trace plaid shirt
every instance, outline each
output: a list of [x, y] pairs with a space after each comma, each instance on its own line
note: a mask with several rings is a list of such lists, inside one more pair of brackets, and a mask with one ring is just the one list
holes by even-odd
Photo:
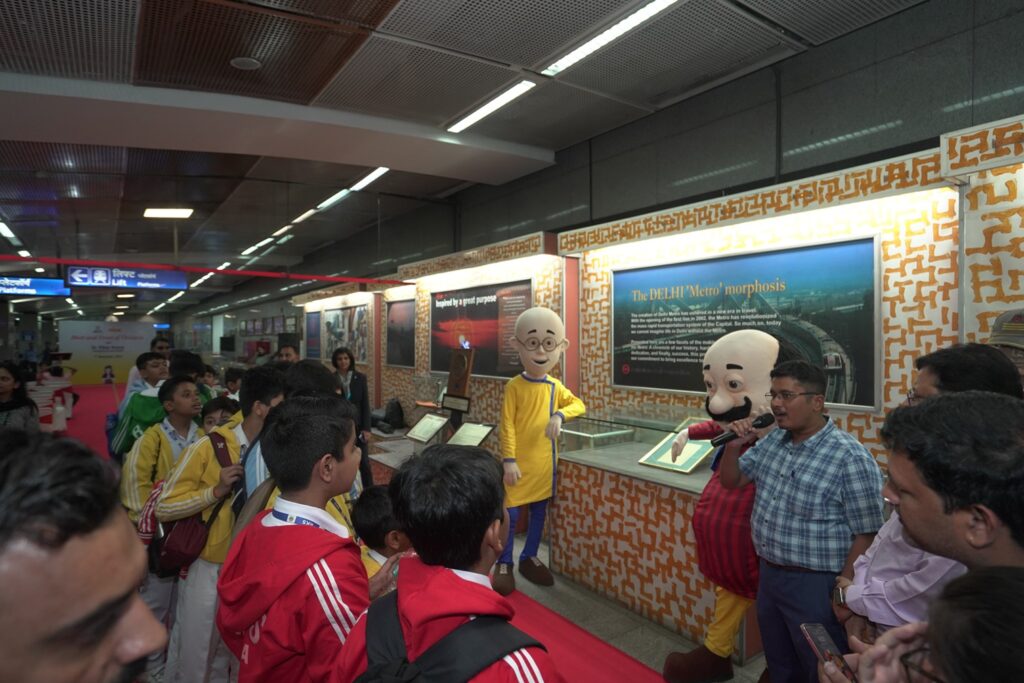
[[875, 533], [883, 523], [882, 474], [877, 464], [865, 448], [851, 435], [839, 429], [830, 419], [824, 427], [804, 442], [793, 445], [789, 431], [776, 429], [760, 440], [738, 459], [741, 471], [756, 482], [757, 490], [751, 521], [755, 549], [759, 556], [772, 563], [838, 573], [844, 566], [854, 534]]

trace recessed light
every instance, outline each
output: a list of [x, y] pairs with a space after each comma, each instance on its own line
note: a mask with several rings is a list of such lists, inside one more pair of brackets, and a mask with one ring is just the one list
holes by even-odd
[[123, 311], [116, 311], [112, 314], [115, 316], [121, 316], [125, 315], [125, 312]]
[[116, 294], [116, 298], [124, 299], [135, 298], [136, 295], [131, 293], [118, 293], [120, 294]]
[[128, 309], [131, 307], [128, 305], [119, 305], [115, 306], [115, 309]]
[[41, 267], [38, 267], [34, 269], [36, 273], [45, 273], [45, 268]]
[[235, 57], [230, 60], [230, 65], [237, 69], [245, 71], [251, 71], [260, 69], [262, 67], [262, 63], [257, 59], [249, 57]]
[[151, 218], [188, 219], [193, 213], [193, 209], [183, 208], [147, 208], [144, 212], [144, 217]]

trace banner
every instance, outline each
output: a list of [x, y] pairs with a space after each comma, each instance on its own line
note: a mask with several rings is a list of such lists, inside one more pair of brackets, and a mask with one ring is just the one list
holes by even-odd
[[472, 373], [476, 375], [510, 377], [521, 371], [518, 353], [507, 341], [514, 335], [515, 322], [519, 315], [532, 305], [532, 289], [530, 280], [520, 282], [506, 283], [431, 294], [430, 370], [436, 372], [449, 372], [450, 349], [476, 349]]
[[306, 358], [321, 360], [321, 347], [320, 343], [321, 335], [321, 312], [309, 312], [305, 314], [306, 334]]
[[386, 339], [387, 347], [386, 364], [401, 367], [415, 367], [415, 300], [387, 302], [387, 316]]
[[61, 364], [76, 369], [71, 381], [78, 385], [99, 384], [109, 379], [116, 383], [126, 382], [129, 372], [139, 354], [149, 351], [150, 342], [155, 335], [152, 323], [124, 323], [64, 320], [59, 323], [59, 348], [62, 353], [72, 353], [71, 359]]
[[614, 272], [612, 276], [613, 298], [613, 383], [621, 386], [704, 392], [702, 357], [709, 345], [725, 333], [742, 328], [762, 329], [792, 346], [802, 357], [825, 368], [828, 384], [825, 398], [831, 403], [874, 407], [878, 374], [876, 341], [877, 299], [876, 247], [874, 237], [851, 241]]

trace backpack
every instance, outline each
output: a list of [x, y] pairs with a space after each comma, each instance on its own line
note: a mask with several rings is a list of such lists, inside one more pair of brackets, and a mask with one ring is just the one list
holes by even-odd
[[425, 651], [413, 662], [409, 663], [398, 614], [397, 590], [373, 601], [367, 612], [366, 637], [367, 669], [354, 683], [458, 683], [468, 681], [488, 667], [512, 652], [528, 647], [544, 648], [539, 642], [513, 626], [506, 619], [495, 616], [480, 616], [459, 626]]
[[391, 425], [395, 429], [403, 429], [405, 426], [404, 412], [398, 399], [394, 398], [388, 401], [385, 408], [385, 412], [384, 421]]

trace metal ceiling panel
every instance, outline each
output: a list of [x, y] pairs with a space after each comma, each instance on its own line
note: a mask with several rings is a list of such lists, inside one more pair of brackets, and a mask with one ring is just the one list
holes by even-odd
[[821, 44], [920, 3], [924, 0], [734, 0], [817, 45]]
[[593, 94], [556, 81], [542, 84], [472, 127], [472, 132], [508, 141], [539, 145], [559, 150], [646, 115], [648, 111]]
[[699, 86], [724, 77], [747, 66], [767, 60], [776, 61], [795, 54], [796, 50], [776, 33], [717, 0], [692, 0], [681, 4], [564, 72], [559, 79], [634, 101], [657, 106]]
[[342, 2], [338, 0], [249, 0], [250, 3], [325, 19], [348, 22], [368, 27], [376, 27], [387, 15], [399, 0], [349, 0]]
[[80, 198], [119, 199], [122, 194], [122, 176], [116, 175], [86, 174], [31, 174], [23, 172], [12, 174], [0, 174], [0, 201], [8, 200], [51, 203]]
[[606, 25], [629, 9], [642, 3], [637, 0], [503, 0], [403, 0], [381, 26], [383, 30], [449, 49], [519, 66], [536, 66], [547, 58], [556, 59], [568, 47], [567, 42]]
[[135, 40], [137, 0], [4, 0], [0, 17], [0, 70], [40, 75], [108, 81], [130, 82]]
[[469, 58], [373, 36], [331, 82], [314, 104], [337, 109], [350, 110], [437, 125], [444, 123], [485, 96], [518, 76], [509, 69]]
[[243, 177], [260, 158], [256, 156], [212, 153], [202, 152], [127, 148], [127, 170], [129, 174], [179, 176]]
[[256, 181], [263, 180], [340, 189], [350, 184], [361, 175], [369, 171], [366, 167], [359, 166], [273, 157], [261, 157], [246, 174], [247, 179]]
[[391, 171], [380, 178], [369, 187], [367, 191], [401, 195], [412, 197], [422, 197], [427, 198], [434, 197], [448, 190], [466, 183], [461, 180], [397, 171]]
[[0, 140], [0, 171], [20, 171], [35, 172], [39, 171], [122, 174], [125, 169], [125, 149], [120, 147], [56, 143], [12, 141]]
[[[266, 13], [242, 4], [223, 4], [209, 0], [143, 0], [135, 78], [135, 84], [164, 86], [306, 103], [310, 102], [365, 39], [365, 31], [348, 31], [343, 27], [333, 28], [321, 22], [304, 21], [301, 17], [290, 18], [278, 13]], [[236, 70], [228, 63], [235, 57], [253, 57], [262, 63], [262, 68], [251, 71]]]

